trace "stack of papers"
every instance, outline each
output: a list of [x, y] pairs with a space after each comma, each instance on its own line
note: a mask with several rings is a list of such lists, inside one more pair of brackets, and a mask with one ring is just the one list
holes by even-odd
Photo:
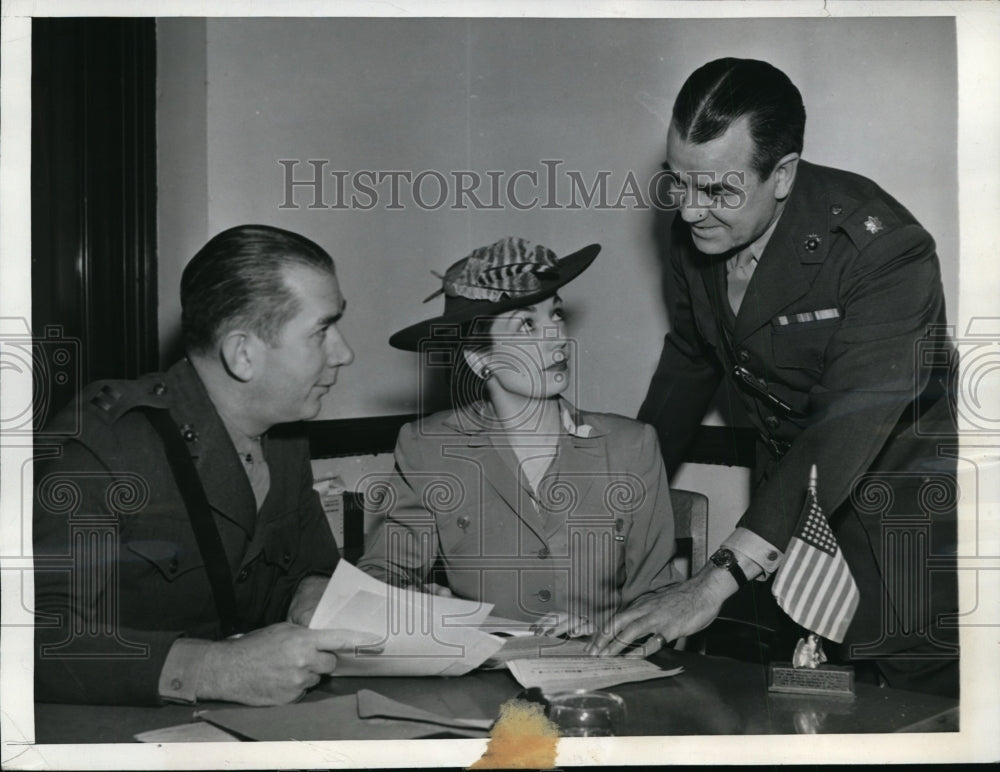
[[502, 648], [485, 663], [485, 667], [500, 667], [511, 660], [540, 658], [569, 657], [579, 658], [585, 656], [588, 644], [588, 639], [581, 638], [575, 639], [566, 639], [529, 635], [507, 638], [504, 642]]
[[471, 671], [496, 653], [504, 645], [504, 639], [492, 636], [479, 629], [494, 606], [489, 604], [427, 594], [408, 589], [392, 587], [360, 571], [345, 560], [341, 559], [310, 622], [313, 629], [335, 628], [374, 633], [384, 642], [373, 647], [359, 647], [351, 652], [338, 652], [338, 663], [333, 676], [457, 676]]
[[507, 662], [507, 667], [519, 683], [526, 688], [537, 687], [547, 694], [578, 689], [592, 690], [610, 687], [623, 683], [642, 681], [674, 676], [682, 672], [684, 667], [664, 670], [642, 659], [621, 657], [609, 658], [586, 656], [582, 657], [518, 659]]

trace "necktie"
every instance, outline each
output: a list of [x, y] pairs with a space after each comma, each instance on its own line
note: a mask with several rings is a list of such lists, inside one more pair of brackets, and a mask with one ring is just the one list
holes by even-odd
[[756, 266], [756, 259], [748, 247], [737, 255], [731, 262], [728, 268], [727, 281], [728, 298], [734, 314], [738, 314], [741, 305], [754, 270]]

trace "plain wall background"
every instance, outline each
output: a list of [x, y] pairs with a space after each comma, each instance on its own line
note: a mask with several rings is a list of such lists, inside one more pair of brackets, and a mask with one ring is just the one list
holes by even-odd
[[[802, 92], [808, 114], [804, 158], [869, 175], [907, 206], [937, 239], [948, 303], [954, 320], [958, 291], [956, 57], [954, 20], [947, 18], [669, 20], [371, 19], [176, 19], [158, 21], [158, 72], [160, 321], [163, 351], [176, 354], [179, 276], [184, 264], [212, 234], [239, 223], [265, 222], [301, 232], [325, 246], [335, 259], [349, 306], [341, 328], [358, 355], [325, 401], [321, 419], [416, 412], [421, 368], [417, 356], [389, 348], [389, 333], [439, 311], [443, 300], [420, 302], [440, 285], [433, 275], [478, 246], [515, 233], [545, 244], [563, 254], [595, 241], [604, 249], [592, 268], [563, 291], [578, 349], [572, 395], [582, 408], [634, 415], [645, 393], [668, 324], [660, 293], [660, 271], [650, 210], [454, 210], [448, 205], [432, 212], [414, 206], [403, 185], [402, 210], [388, 210], [388, 182], [379, 187], [382, 197], [372, 211], [311, 209], [312, 191], [296, 189], [297, 209], [280, 209], [285, 197], [284, 159], [297, 159], [296, 178], [311, 177], [310, 159], [327, 159], [326, 170], [478, 171], [544, 170], [542, 160], [560, 160], [559, 174], [575, 169], [589, 182], [606, 169], [613, 201], [630, 170], [642, 184], [660, 167], [672, 101], [683, 80], [699, 65], [721, 56], [762, 58], [784, 70]], [[746, 470], [683, 467], [674, 484], [710, 492], [714, 512], [740, 513], [746, 497]], [[324, 178], [327, 204], [336, 198], [333, 176]], [[435, 198], [437, 186], [428, 181], [424, 197]], [[563, 200], [568, 200], [568, 180], [560, 176]], [[719, 539], [729, 525], [716, 518]]]
[[[510, 234], [522, 235], [564, 253], [596, 241], [605, 248], [593, 267], [563, 292], [573, 311], [571, 333], [580, 341], [577, 377], [580, 406], [634, 415], [644, 394], [668, 323], [659, 292], [659, 265], [652, 237], [653, 213], [635, 209], [616, 210], [426, 211], [411, 205], [400, 211], [384, 209], [387, 197], [372, 211], [308, 209], [313, 193], [297, 189], [298, 210], [282, 210], [285, 172], [278, 159], [300, 159], [298, 178], [312, 175], [307, 159], [329, 159], [329, 170], [463, 170], [544, 171], [541, 160], [556, 159], [588, 180], [607, 169], [613, 198], [630, 170], [643, 182], [659, 168], [672, 99], [691, 70], [720, 55], [765, 58], [787, 72], [803, 93], [808, 115], [805, 158], [870, 175], [909, 208], [938, 240], [950, 308], [957, 300], [956, 62], [952, 19], [746, 20], [570, 20], [226, 19], [164, 19], [159, 22], [159, 176], [161, 332], [165, 349], [177, 335], [179, 270], [213, 233], [243, 222], [264, 222], [303, 232], [326, 247], [335, 258], [350, 308], [341, 326], [358, 356], [324, 404], [323, 419], [413, 412], [417, 406], [417, 357], [387, 347], [389, 333], [440, 310], [442, 301], [420, 302], [440, 285], [433, 275], [478, 246]], [[422, 190], [432, 200], [438, 188], [431, 179]], [[327, 201], [334, 199], [334, 179], [326, 178]]]

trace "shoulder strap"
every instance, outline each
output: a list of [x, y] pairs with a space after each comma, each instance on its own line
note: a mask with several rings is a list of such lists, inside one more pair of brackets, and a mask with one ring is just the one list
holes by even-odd
[[182, 496], [208, 577], [224, 635], [228, 636], [239, 631], [239, 617], [228, 562], [219, 533], [215, 524], [207, 497], [196, 469], [178, 428], [166, 409], [144, 409], [144, 413], [161, 438], [174, 479]]

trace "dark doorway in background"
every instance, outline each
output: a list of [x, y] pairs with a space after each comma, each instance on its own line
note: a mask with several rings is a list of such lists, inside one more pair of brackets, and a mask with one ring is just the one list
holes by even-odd
[[[34, 18], [32, 24], [32, 114], [31, 201], [32, 334], [42, 345], [35, 345], [35, 428], [71, 399], [80, 386], [97, 378], [128, 378], [158, 367], [156, 268], [155, 20], [126, 18]], [[64, 361], [68, 352], [76, 361]]]

